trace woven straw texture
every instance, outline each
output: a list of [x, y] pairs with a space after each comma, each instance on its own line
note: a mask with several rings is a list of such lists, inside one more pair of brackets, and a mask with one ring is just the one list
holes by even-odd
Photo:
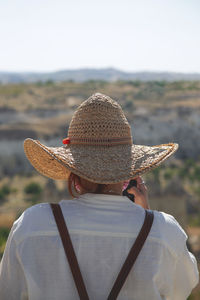
[[113, 100], [109, 97], [98, 93], [91, 96], [89, 99], [82, 103], [74, 114], [68, 130], [68, 137], [71, 142], [67, 145], [59, 147], [48, 147], [36, 140], [26, 139], [24, 143], [25, 154], [33, 166], [42, 174], [53, 179], [66, 180], [71, 172], [93, 182], [100, 183], [115, 183], [133, 178], [146, 172], [156, 167], [175, 152], [178, 148], [178, 145], [173, 143], [154, 146], [134, 145], [132, 139], [130, 126], [120, 106]]

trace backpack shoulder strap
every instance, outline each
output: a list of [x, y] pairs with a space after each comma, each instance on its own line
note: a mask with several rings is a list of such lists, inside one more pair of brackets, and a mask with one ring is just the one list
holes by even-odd
[[65, 252], [68, 261], [73, 277], [79, 296], [81, 300], [89, 300], [89, 299], [85, 285], [82, 276], [77, 259], [75, 253], [71, 239], [64, 219], [61, 208], [59, 204], [51, 203], [50, 203], [53, 214], [58, 228]]
[[116, 299], [121, 289], [124, 284], [127, 277], [139, 254], [141, 250], [150, 231], [153, 222], [154, 216], [153, 211], [151, 211], [145, 210], [145, 217], [143, 225], [131, 249], [122, 267], [116, 280], [110, 293], [107, 300], [111, 300]]
[[[68, 230], [59, 204], [50, 203], [53, 214], [58, 228], [65, 252], [67, 259], [69, 263], [70, 267], [79, 296], [81, 300], [89, 300], [87, 292], [81, 273], [77, 259], [74, 250]], [[139, 234], [136, 239], [136, 240], [131, 249], [124, 263], [109, 295], [107, 300], [112, 300], [116, 299], [129, 273], [139, 254], [150, 231], [153, 221], [154, 216], [152, 211], [145, 210], [145, 219], [142, 227]]]

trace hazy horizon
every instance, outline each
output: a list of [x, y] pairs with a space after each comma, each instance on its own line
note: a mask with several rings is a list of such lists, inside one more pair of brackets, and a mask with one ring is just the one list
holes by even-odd
[[120, 69], [116, 67], [112, 67], [108, 66], [109, 67], [88, 67], [72, 68], [66, 69], [68, 68], [63, 69], [47, 70], [42, 70], [36, 71], [38, 70], [22, 71], [15, 71], [9, 70], [11, 71], [5, 70], [0, 70], [0, 73], [14, 73], [12, 74], [19, 73], [36, 73], [40, 74], [45, 73], [52, 73], [65, 71], [69, 71], [88, 70], [102, 70], [111, 69], [116, 70], [121, 72], [130, 73], [163, 73], [188, 74], [200, 74], [200, 70], [199, 72], [182, 72], [163, 70], [131, 70], [126, 70]]

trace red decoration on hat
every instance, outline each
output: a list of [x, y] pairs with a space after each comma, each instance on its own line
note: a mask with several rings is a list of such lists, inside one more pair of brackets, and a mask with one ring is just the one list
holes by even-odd
[[70, 142], [70, 138], [66, 138], [65, 139], [64, 138], [62, 142], [64, 143], [62, 144], [69, 144]]

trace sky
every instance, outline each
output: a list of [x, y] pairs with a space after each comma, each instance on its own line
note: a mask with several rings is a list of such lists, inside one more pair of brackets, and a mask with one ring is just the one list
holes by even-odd
[[104, 68], [111, 67], [126, 71], [166, 71], [190, 73], [200, 72], [200, 0], [194, 0], [85, 0], [0, 0], [0, 71], [33, 71], [38, 72], [85, 68]]

